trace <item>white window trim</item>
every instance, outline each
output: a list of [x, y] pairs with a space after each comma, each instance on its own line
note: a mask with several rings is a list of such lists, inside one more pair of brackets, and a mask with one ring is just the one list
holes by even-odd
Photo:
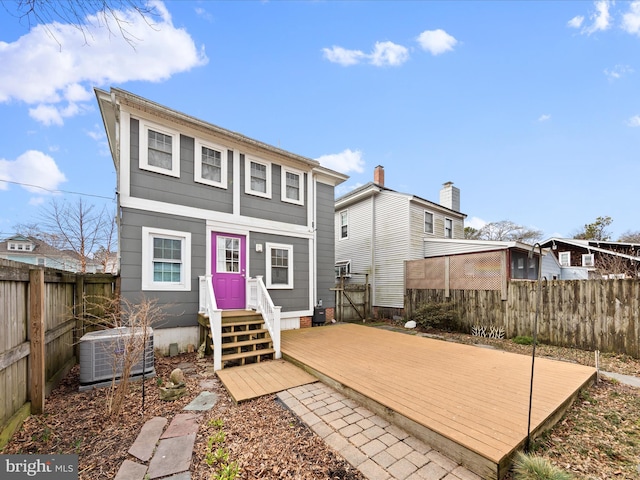
[[[568, 252], [559, 252], [558, 255], [558, 261], [562, 267], [567, 267], [571, 266], [570, 256], [570, 252], [566, 251]], [[565, 264], [563, 263], [562, 258], [566, 256], [567, 263]]]
[[[271, 163], [263, 160], [245, 155], [245, 177], [244, 181], [245, 185], [245, 193], [248, 194], [258, 196], [265, 198], [272, 198], [272, 189], [271, 185], [272, 181], [272, 170]], [[251, 189], [251, 162], [263, 165], [266, 167], [266, 192], [255, 191]]]
[[[281, 200], [284, 202], [290, 203], [298, 205], [304, 205], [305, 191], [304, 172], [298, 170], [282, 167], [281, 170]], [[300, 198], [299, 200], [288, 198], [286, 195], [287, 186], [286, 183], [286, 177], [287, 173], [298, 175], [299, 179], [299, 188]]]
[[[446, 217], [445, 216], [444, 223], [444, 230], [443, 232], [444, 238], [448, 238], [453, 239], [454, 237], [454, 224], [453, 219]], [[451, 225], [451, 236], [447, 236], [447, 221], [449, 221]]]
[[[265, 246], [266, 248], [266, 287], [269, 289], [294, 289], [294, 281], [293, 276], [294, 272], [293, 263], [293, 246], [285, 244], [271, 243], [267, 242]], [[280, 249], [288, 251], [289, 264], [288, 267], [288, 284], [273, 284], [272, 281], [271, 258], [271, 249]]]
[[[424, 210], [423, 223], [424, 233], [427, 234], [433, 234], [435, 233], [434, 228], [435, 219], [435, 215], [432, 211]], [[427, 231], [426, 228], [426, 217], [427, 215], [431, 215], [431, 231]]]
[[[142, 283], [141, 290], [158, 291], [191, 291], [191, 233], [162, 229], [146, 227], [142, 227], [142, 269], [141, 273]], [[153, 239], [156, 237], [178, 239], [182, 241], [182, 259], [181, 280], [179, 283], [157, 282], [153, 282]]]
[[[213, 186], [226, 189], [227, 185], [228, 151], [227, 148], [221, 146], [213, 143], [203, 141], [199, 139], [195, 139], [195, 153], [194, 180], [195, 182]], [[218, 182], [208, 179], [202, 177], [202, 147], [208, 148], [214, 150], [221, 151], [221, 181]]]
[[[351, 276], [351, 260], [347, 260], [345, 261], [341, 261], [335, 262], [335, 269], [337, 270], [341, 270], [343, 266], [347, 272], [346, 274], [345, 272], [344, 278], [350, 278]], [[336, 274], [336, 278], [340, 278], [341, 276]]]
[[[178, 132], [146, 121], [147, 120], [139, 119], [139, 141], [140, 145], [139, 164], [140, 169], [162, 174], [168, 175], [179, 178], [180, 176], [180, 137]], [[148, 133], [149, 129], [172, 137], [172, 169], [167, 169], [148, 164]]]
[[591, 254], [582, 254], [582, 266], [585, 267], [594, 267], [595, 265], [595, 258], [593, 253], [589, 253]]
[[[340, 211], [338, 217], [338, 236], [339, 240], [347, 240], [349, 237], [349, 215], [348, 208], [344, 210]], [[347, 232], [346, 236], [342, 237], [342, 214], [345, 213], [346, 215], [346, 222]]]

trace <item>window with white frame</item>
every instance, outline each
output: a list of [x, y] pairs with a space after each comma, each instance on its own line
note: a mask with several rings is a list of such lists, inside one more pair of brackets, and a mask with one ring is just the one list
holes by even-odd
[[227, 149], [213, 144], [202, 142], [196, 139], [195, 144], [195, 158], [194, 179], [196, 182], [223, 188], [227, 188]]
[[594, 267], [595, 265], [595, 261], [593, 252], [589, 254], [583, 254], [582, 257], [582, 266], [585, 267]]
[[434, 222], [434, 217], [433, 213], [426, 211], [424, 213], [424, 232], [429, 234], [433, 234], [434, 232], [434, 227], [433, 220]]
[[266, 243], [266, 287], [273, 289], [292, 289], [294, 284], [293, 279], [293, 245]]
[[344, 239], [348, 238], [348, 212], [349, 211], [345, 210], [340, 212], [340, 239]]
[[346, 261], [340, 261], [335, 263], [335, 275], [337, 279], [343, 277], [347, 278], [351, 277], [351, 264], [350, 259]]
[[453, 238], [453, 222], [450, 218], [445, 218], [444, 234], [445, 238]]
[[166, 128], [140, 121], [140, 143], [141, 149], [140, 153], [139, 166], [142, 169], [158, 173], [179, 177], [180, 173], [179, 146], [179, 133]]
[[290, 169], [282, 168], [281, 191], [281, 200], [287, 202], [302, 205], [304, 204], [304, 173]]
[[259, 196], [267, 198], [271, 198], [271, 164], [268, 162], [261, 161], [245, 156], [245, 193]]
[[571, 265], [570, 260], [570, 252], [559, 252], [558, 257], [560, 265], [564, 267], [567, 267]]
[[142, 227], [142, 290], [191, 291], [191, 234], [187, 232]]
[[14, 243], [8, 243], [8, 250], [17, 250], [17, 245]]

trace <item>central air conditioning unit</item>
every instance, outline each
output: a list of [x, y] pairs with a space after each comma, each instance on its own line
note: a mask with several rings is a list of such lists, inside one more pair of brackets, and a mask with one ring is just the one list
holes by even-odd
[[120, 327], [111, 329], [96, 331], [85, 334], [79, 341], [80, 383], [80, 391], [109, 385], [115, 378], [116, 382], [122, 380], [124, 360], [127, 354], [136, 356], [129, 373], [129, 379], [155, 376], [153, 333], [151, 328], [144, 329], [139, 327]]

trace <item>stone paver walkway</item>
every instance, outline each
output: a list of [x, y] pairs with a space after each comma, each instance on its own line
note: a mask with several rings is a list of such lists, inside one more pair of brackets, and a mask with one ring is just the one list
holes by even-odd
[[280, 392], [277, 397], [332, 448], [370, 480], [481, 480], [481, 478], [407, 433], [366, 409], [325, 384], [317, 382]]

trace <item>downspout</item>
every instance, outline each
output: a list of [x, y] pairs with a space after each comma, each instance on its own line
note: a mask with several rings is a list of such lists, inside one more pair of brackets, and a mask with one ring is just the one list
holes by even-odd
[[375, 225], [376, 211], [375, 204], [376, 196], [375, 191], [371, 197], [371, 249], [370, 253], [371, 263], [371, 270], [370, 274], [371, 280], [370, 292], [371, 290], [370, 300], [371, 304], [372, 316], [373, 318], [373, 307], [377, 299], [376, 290], [376, 268], [375, 241], [376, 237], [375, 233]]
[[111, 92], [111, 100], [114, 111], [115, 125], [115, 139], [114, 160], [116, 172], [116, 209], [115, 216], [116, 226], [117, 250], [116, 259], [117, 257], [118, 274], [120, 274], [121, 266], [121, 215], [122, 215], [120, 203], [121, 179], [120, 146], [120, 140], [121, 136], [120, 129], [120, 116], [119, 105], [117, 101], [115, 93]]

